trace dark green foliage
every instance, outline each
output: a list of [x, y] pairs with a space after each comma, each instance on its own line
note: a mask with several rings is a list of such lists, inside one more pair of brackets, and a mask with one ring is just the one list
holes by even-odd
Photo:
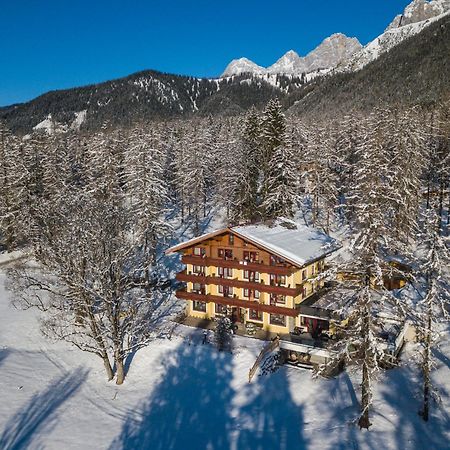
[[123, 78], [85, 87], [49, 92], [27, 103], [6, 107], [0, 109], [0, 120], [4, 120], [8, 127], [15, 133], [27, 133], [50, 114], [56, 122], [70, 125], [75, 118], [74, 112], [87, 110], [87, 116], [83, 128], [89, 130], [98, 130], [105, 122], [112, 126], [129, 126], [136, 122], [183, 117], [189, 117], [195, 114], [206, 115], [210, 114], [233, 115], [238, 114], [254, 106], [262, 108], [268, 100], [282, 94], [280, 90], [259, 79], [252, 80], [250, 75], [237, 76], [230, 79], [203, 79], [162, 73], [155, 71], [144, 71]]

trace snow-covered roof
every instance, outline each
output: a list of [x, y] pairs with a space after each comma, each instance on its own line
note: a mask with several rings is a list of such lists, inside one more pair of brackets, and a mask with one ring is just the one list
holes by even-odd
[[281, 224], [269, 225], [263, 224], [238, 226], [221, 229], [211, 233], [205, 234], [170, 248], [165, 252], [168, 254], [176, 252], [213, 237], [224, 233], [229, 232], [261, 248], [286, 260], [295, 266], [301, 267], [313, 261], [323, 257], [341, 247], [334, 239], [319, 230], [291, 222], [286, 226]]
[[289, 227], [280, 224], [273, 226], [258, 224], [232, 227], [231, 230], [239, 236], [283, 258], [297, 266], [303, 266], [308, 263], [323, 257], [339, 248], [339, 244], [329, 236], [319, 230], [299, 224]]

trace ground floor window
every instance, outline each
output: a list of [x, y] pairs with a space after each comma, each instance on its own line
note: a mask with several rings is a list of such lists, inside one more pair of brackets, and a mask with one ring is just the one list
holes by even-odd
[[226, 305], [218, 304], [216, 302], [215, 307], [215, 313], [218, 314], [227, 314], [227, 307]]
[[252, 309], [249, 309], [249, 320], [263, 321], [263, 313], [260, 311]]
[[286, 324], [286, 316], [279, 314], [270, 314], [270, 324], [281, 326], [285, 326]]
[[204, 302], [197, 301], [193, 301], [193, 310], [202, 312], [206, 312], [206, 303]]

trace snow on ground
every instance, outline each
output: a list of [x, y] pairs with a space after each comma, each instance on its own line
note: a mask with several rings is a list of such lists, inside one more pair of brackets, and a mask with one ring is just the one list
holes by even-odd
[[182, 326], [176, 328], [171, 339], [159, 338], [135, 355], [124, 386], [119, 387], [106, 381], [100, 360], [61, 343], [51, 342], [40, 335], [37, 312], [15, 310], [10, 303], [10, 293], [4, 290], [5, 274], [0, 272], [0, 414], [0, 449], [108, 449], [195, 450], [256, 449], [261, 450], [290, 449], [447, 449], [450, 436], [450, 346], [448, 340], [436, 354], [438, 363], [433, 379], [440, 388], [443, 402], [439, 410], [434, 410], [429, 424], [425, 425], [417, 414], [420, 400], [415, 398], [420, 389], [415, 368], [406, 367], [386, 372], [377, 385], [372, 429], [361, 433], [352, 423], [358, 415], [357, 380], [345, 373], [335, 380], [313, 380], [309, 371], [284, 367], [270, 376], [256, 377], [250, 385], [247, 379], [248, 371], [262, 346], [262, 342], [252, 338], [236, 337], [233, 354], [217, 352], [210, 344], [202, 345], [202, 332]]

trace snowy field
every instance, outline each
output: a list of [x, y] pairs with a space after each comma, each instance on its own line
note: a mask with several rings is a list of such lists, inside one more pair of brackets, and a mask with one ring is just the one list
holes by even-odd
[[345, 373], [335, 380], [312, 380], [310, 371], [284, 368], [269, 376], [256, 377], [250, 385], [247, 381], [248, 372], [263, 342], [248, 338], [235, 338], [233, 354], [217, 352], [210, 344], [202, 345], [202, 332], [181, 326], [176, 329], [171, 339], [158, 339], [135, 355], [124, 385], [120, 387], [106, 381], [100, 360], [61, 343], [52, 343], [41, 336], [36, 311], [17, 311], [10, 304], [9, 294], [4, 289], [5, 275], [0, 271], [0, 449], [149, 449], [153, 450], [250, 449], [448, 449], [450, 440], [450, 346], [448, 342], [436, 353], [438, 364], [433, 377], [440, 390], [442, 405], [433, 409], [430, 423], [425, 425], [417, 414], [419, 406], [417, 372], [405, 363], [403, 368], [388, 371], [377, 383], [374, 413], [370, 431], [361, 432], [352, 422], [357, 418], [359, 393], [355, 392], [351, 378]]

